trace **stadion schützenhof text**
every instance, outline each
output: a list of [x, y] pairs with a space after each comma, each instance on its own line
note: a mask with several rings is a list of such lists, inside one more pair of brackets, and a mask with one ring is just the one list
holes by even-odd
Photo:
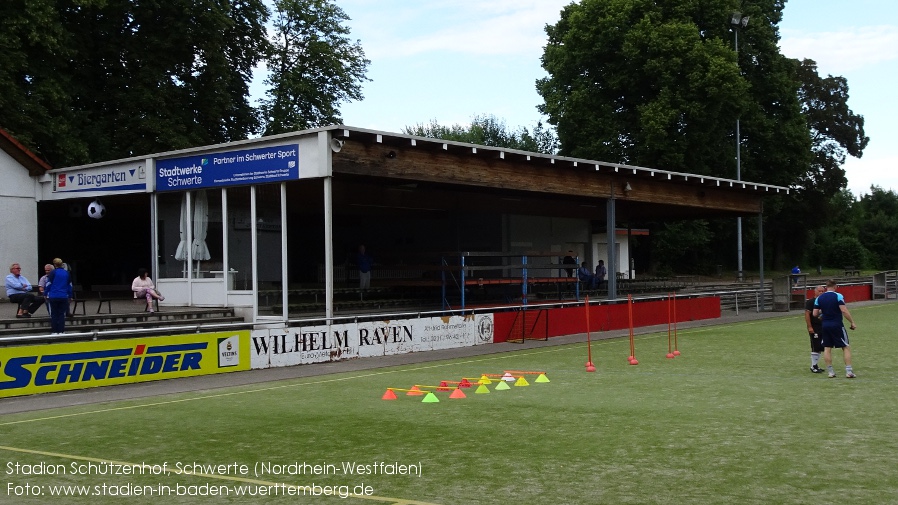
[[[334, 496], [343, 498], [374, 495], [375, 490], [370, 481], [366, 482], [359, 479], [374, 478], [381, 485], [386, 483], [380, 477], [422, 477], [422, 464], [381, 461], [351, 462], [283, 462], [261, 461], [250, 464], [235, 462], [219, 463], [193, 462], [131, 463], [74, 461], [67, 463], [26, 463], [7, 461], [0, 470], [7, 476], [6, 495], [10, 497], [39, 496], [123, 496], [168, 496]], [[165, 481], [161, 478], [172, 476], [194, 476], [203, 481], [198, 483]], [[53, 478], [65, 476], [64, 484], [55, 482]], [[260, 482], [245, 483], [246, 479], [265, 479]], [[352, 478], [353, 482], [333, 482]], [[79, 481], [72, 478], [85, 477]]]

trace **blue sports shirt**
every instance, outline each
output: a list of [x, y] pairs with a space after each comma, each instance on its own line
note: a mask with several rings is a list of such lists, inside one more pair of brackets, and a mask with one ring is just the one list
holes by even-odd
[[815, 308], [821, 309], [821, 318], [824, 326], [841, 325], [843, 320], [840, 306], [845, 306], [844, 298], [840, 293], [833, 291], [826, 291], [817, 298], [814, 304]]

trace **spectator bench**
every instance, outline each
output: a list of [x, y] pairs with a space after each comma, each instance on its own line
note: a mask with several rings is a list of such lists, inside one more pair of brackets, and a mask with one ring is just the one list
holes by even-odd
[[[90, 290], [91, 295], [87, 296], [81, 286], [73, 286], [74, 296], [71, 309], [72, 314], [76, 314], [78, 306], [81, 306], [82, 315], [86, 315], [85, 302], [97, 302], [97, 307], [96, 314], [100, 314], [105, 304], [108, 313], [112, 314], [112, 307], [111, 305], [113, 301], [131, 301], [145, 305], [143, 298], [137, 299], [129, 286], [121, 285], [92, 285]], [[154, 309], [158, 311], [158, 300], [154, 300]], [[145, 312], [149, 307], [145, 307]]]

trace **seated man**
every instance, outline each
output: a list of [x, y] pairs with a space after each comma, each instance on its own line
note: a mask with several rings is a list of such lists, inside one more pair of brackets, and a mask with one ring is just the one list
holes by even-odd
[[35, 296], [32, 292], [33, 287], [27, 279], [21, 273], [21, 266], [17, 263], [13, 263], [10, 267], [10, 273], [6, 278], [5, 286], [7, 295], [11, 302], [19, 304], [16, 317], [21, 318], [26, 318], [31, 316], [44, 302], [43, 296]]
[[588, 266], [587, 262], [583, 262], [578, 270], [578, 279], [583, 282], [586, 289], [596, 289], [596, 279], [591, 270]]
[[601, 287], [605, 281], [605, 278], [607, 274], [607, 269], [604, 264], [604, 260], [599, 260], [595, 270], [595, 283], [597, 287]]

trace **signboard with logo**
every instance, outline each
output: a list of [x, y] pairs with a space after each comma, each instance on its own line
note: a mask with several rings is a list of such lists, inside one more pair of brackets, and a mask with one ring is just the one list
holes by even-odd
[[249, 351], [249, 329], [240, 331], [69, 343], [0, 348], [0, 398], [39, 393], [80, 389], [111, 385], [248, 370], [250, 366]]
[[203, 188], [276, 182], [299, 179], [299, 145], [286, 145], [256, 148], [168, 159], [157, 160], [155, 169], [156, 179], [156, 189], [160, 191], [191, 190]]
[[129, 164], [80, 169], [72, 171], [54, 173], [53, 188], [54, 193], [90, 193], [107, 194], [111, 192], [122, 193], [132, 191], [146, 192], [146, 169], [142, 163], [131, 163]]
[[257, 369], [332, 361], [364, 357], [380, 356], [488, 344], [493, 342], [493, 314], [480, 314], [473, 316], [454, 316], [367, 322], [261, 330], [252, 331], [250, 350], [252, 368]]

